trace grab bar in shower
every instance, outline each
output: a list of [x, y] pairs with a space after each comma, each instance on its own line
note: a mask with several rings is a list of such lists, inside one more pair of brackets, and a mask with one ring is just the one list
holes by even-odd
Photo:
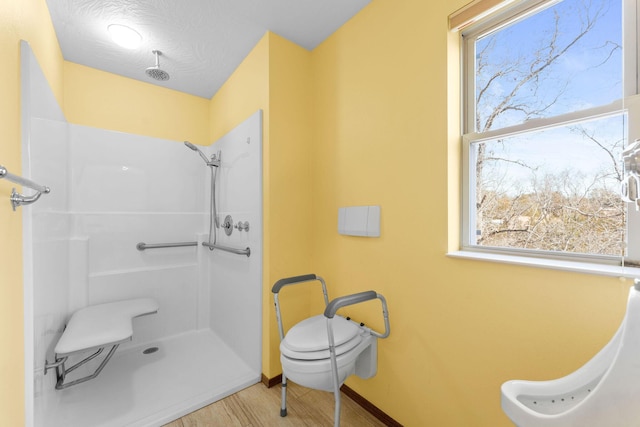
[[[143, 251], [147, 249], [178, 247], [197, 246], [197, 242], [192, 242], [164, 243], [153, 244], [149, 244], [142, 242], [138, 243], [136, 247], [139, 251]], [[245, 255], [249, 257], [251, 252], [249, 247], [242, 249], [238, 249], [216, 244], [210, 244], [206, 242], [203, 242], [202, 245], [211, 249], [217, 249], [236, 254], [241, 255]]]
[[249, 247], [242, 249], [233, 248], [221, 245], [214, 244], [210, 244], [206, 242], [203, 242], [202, 245], [212, 250], [217, 249], [236, 254], [241, 255], [245, 255], [250, 258], [251, 251]]
[[187, 242], [169, 243], [147, 244], [143, 242], [137, 243], [136, 248], [141, 251], [148, 249], [178, 247], [197, 246], [197, 241], [192, 242]]
[[49, 187], [40, 185], [28, 179], [9, 173], [5, 167], [0, 165], [0, 179], [4, 178], [12, 182], [32, 189], [37, 193], [31, 196], [26, 196], [15, 191], [15, 187], [12, 191], [10, 199], [14, 212], [18, 206], [31, 204], [38, 200], [42, 193], [50, 193]]

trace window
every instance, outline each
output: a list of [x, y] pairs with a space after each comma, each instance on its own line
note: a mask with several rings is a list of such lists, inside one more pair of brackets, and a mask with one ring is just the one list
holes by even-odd
[[[628, 130], [634, 110], [630, 105], [636, 93], [635, 51], [635, 23], [632, 38], [623, 33], [623, 16], [635, 16], [635, 0], [586, 0], [536, 1], [516, 1], [509, 7], [463, 30], [463, 182], [462, 249], [486, 251], [505, 251], [555, 257], [578, 257], [619, 262], [622, 257], [636, 252], [625, 244], [634, 231], [637, 213], [629, 211], [619, 195], [624, 174], [620, 153], [635, 130]], [[623, 79], [623, 75], [633, 75], [634, 79]]]

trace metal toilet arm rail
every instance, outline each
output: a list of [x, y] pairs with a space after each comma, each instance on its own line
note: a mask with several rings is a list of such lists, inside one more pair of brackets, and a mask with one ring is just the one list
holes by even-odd
[[274, 295], [274, 300], [276, 312], [276, 316], [279, 330], [280, 340], [284, 340], [284, 332], [278, 295], [282, 288], [286, 286], [296, 284], [318, 280], [321, 284], [325, 303], [328, 306], [329, 302], [326, 284], [323, 278], [314, 274], [303, 275], [280, 279], [272, 286], [272, 292]]
[[385, 338], [389, 336], [390, 332], [390, 327], [386, 299], [381, 295], [372, 290], [339, 297], [331, 301], [327, 306], [324, 312], [325, 317], [332, 319], [335, 315], [338, 309], [343, 307], [360, 303], [374, 299], [380, 299], [382, 304], [383, 313], [385, 328], [385, 332], [381, 333], [371, 330], [371, 334], [379, 338]]
[[340, 384], [334, 338], [332, 322], [337, 310], [343, 307], [357, 304], [374, 299], [380, 299], [382, 304], [385, 327], [385, 332], [381, 334], [373, 330], [370, 330], [371, 335], [381, 338], [385, 338], [389, 336], [390, 330], [386, 300], [383, 296], [372, 290], [339, 297], [331, 301], [326, 308], [324, 314], [326, 318], [330, 357], [334, 387], [335, 408], [334, 409], [334, 427], [340, 427], [340, 415], [341, 405]]

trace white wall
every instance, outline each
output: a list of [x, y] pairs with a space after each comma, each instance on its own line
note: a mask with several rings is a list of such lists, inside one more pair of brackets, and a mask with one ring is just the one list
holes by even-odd
[[[50, 194], [45, 194], [33, 205], [20, 207], [24, 216], [25, 228], [29, 228], [31, 233], [30, 252], [33, 293], [34, 357], [34, 368], [36, 372], [36, 394], [41, 392], [45, 359], [51, 352], [63, 329], [69, 307], [70, 286], [69, 239], [71, 226], [69, 216], [66, 211], [67, 199], [66, 185], [67, 179], [66, 162], [68, 127], [65, 122], [36, 118], [32, 118], [30, 129], [30, 177], [39, 184], [49, 186], [51, 190]], [[24, 194], [32, 194], [33, 190], [23, 189]], [[50, 379], [56, 375], [49, 375]]]
[[[23, 248], [25, 364], [25, 425], [33, 426], [34, 396], [41, 393], [43, 385], [43, 370], [46, 352], [53, 346], [61, 332], [68, 307], [66, 298], [70, 279], [68, 260], [68, 238], [70, 226], [66, 213], [67, 203], [67, 173], [68, 129], [64, 115], [28, 43], [21, 41], [21, 80], [22, 176], [52, 188], [52, 193], [43, 195], [36, 204], [17, 208], [15, 214], [23, 216]], [[35, 192], [23, 187], [22, 194], [31, 195]]]
[[138, 297], [152, 297], [159, 301], [159, 314], [134, 319], [134, 341], [121, 345], [119, 352], [170, 336], [200, 329], [212, 329], [256, 371], [260, 370], [261, 356], [262, 196], [261, 144], [262, 116], [260, 111], [205, 151], [223, 151], [218, 177], [219, 215], [232, 214], [235, 221], [250, 221], [250, 232], [236, 230], [228, 237], [220, 229], [218, 242], [224, 245], [251, 249], [251, 257], [209, 250], [203, 246], [137, 250], [137, 242], [162, 243], [207, 240], [210, 171], [198, 155], [179, 142], [67, 124], [28, 45], [23, 44], [23, 175], [52, 189], [33, 205], [20, 207], [24, 222], [25, 330], [27, 425], [33, 425], [34, 397], [54, 387], [55, 374], [43, 376], [45, 358], [53, 362], [53, 350], [67, 320], [74, 311], [87, 305]]
[[[122, 346], [123, 349], [169, 336], [197, 329], [198, 271], [197, 247], [186, 247], [137, 250], [136, 243], [166, 243], [196, 241], [197, 235], [204, 227], [205, 203], [202, 198], [206, 168], [199, 158], [183, 144], [178, 142], [75, 125], [70, 125], [70, 213], [72, 220], [72, 235], [77, 241], [87, 241], [88, 259], [85, 289], [84, 306], [138, 297], [154, 297], [161, 306], [157, 315], [136, 319], [134, 341]], [[71, 271], [83, 269], [73, 259]]]
[[218, 231], [218, 243], [228, 247], [241, 248], [250, 247], [251, 253], [250, 257], [214, 250], [210, 255], [210, 327], [241, 356], [251, 367], [261, 368], [261, 329], [253, 326], [261, 324], [262, 230], [262, 112], [258, 111], [207, 149], [209, 155], [220, 150], [222, 161], [217, 178], [218, 215], [221, 225], [226, 215], [231, 215], [235, 223], [249, 221], [249, 232], [234, 229], [231, 235], [227, 236], [222, 229]]
[[[50, 186], [52, 191], [33, 205], [24, 208], [32, 211], [35, 333], [35, 358], [36, 378], [41, 379], [45, 357], [53, 361], [53, 350], [67, 320], [74, 311], [88, 305], [139, 297], [154, 297], [160, 304], [158, 315], [136, 318], [133, 342], [122, 344], [121, 349], [197, 329], [199, 289], [198, 247], [187, 247], [138, 251], [135, 244], [142, 241], [149, 243], [195, 241], [199, 232], [204, 229], [205, 213], [204, 189], [206, 169], [199, 158], [181, 143], [68, 124], [58, 121], [32, 118], [28, 153], [33, 177]], [[50, 375], [44, 387], [52, 387], [55, 379]]]

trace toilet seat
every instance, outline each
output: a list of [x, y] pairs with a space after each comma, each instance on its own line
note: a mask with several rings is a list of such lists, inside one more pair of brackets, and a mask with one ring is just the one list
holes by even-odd
[[[283, 356], [293, 359], [306, 360], [321, 360], [330, 358], [326, 320], [325, 315], [318, 315], [306, 319], [300, 322], [291, 328], [281, 342], [280, 349]], [[333, 331], [334, 335], [336, 356], [339, 356], [355, 348], [362, 341], [361, 328], [356, 324], [336, 314], [333, 320]]]

